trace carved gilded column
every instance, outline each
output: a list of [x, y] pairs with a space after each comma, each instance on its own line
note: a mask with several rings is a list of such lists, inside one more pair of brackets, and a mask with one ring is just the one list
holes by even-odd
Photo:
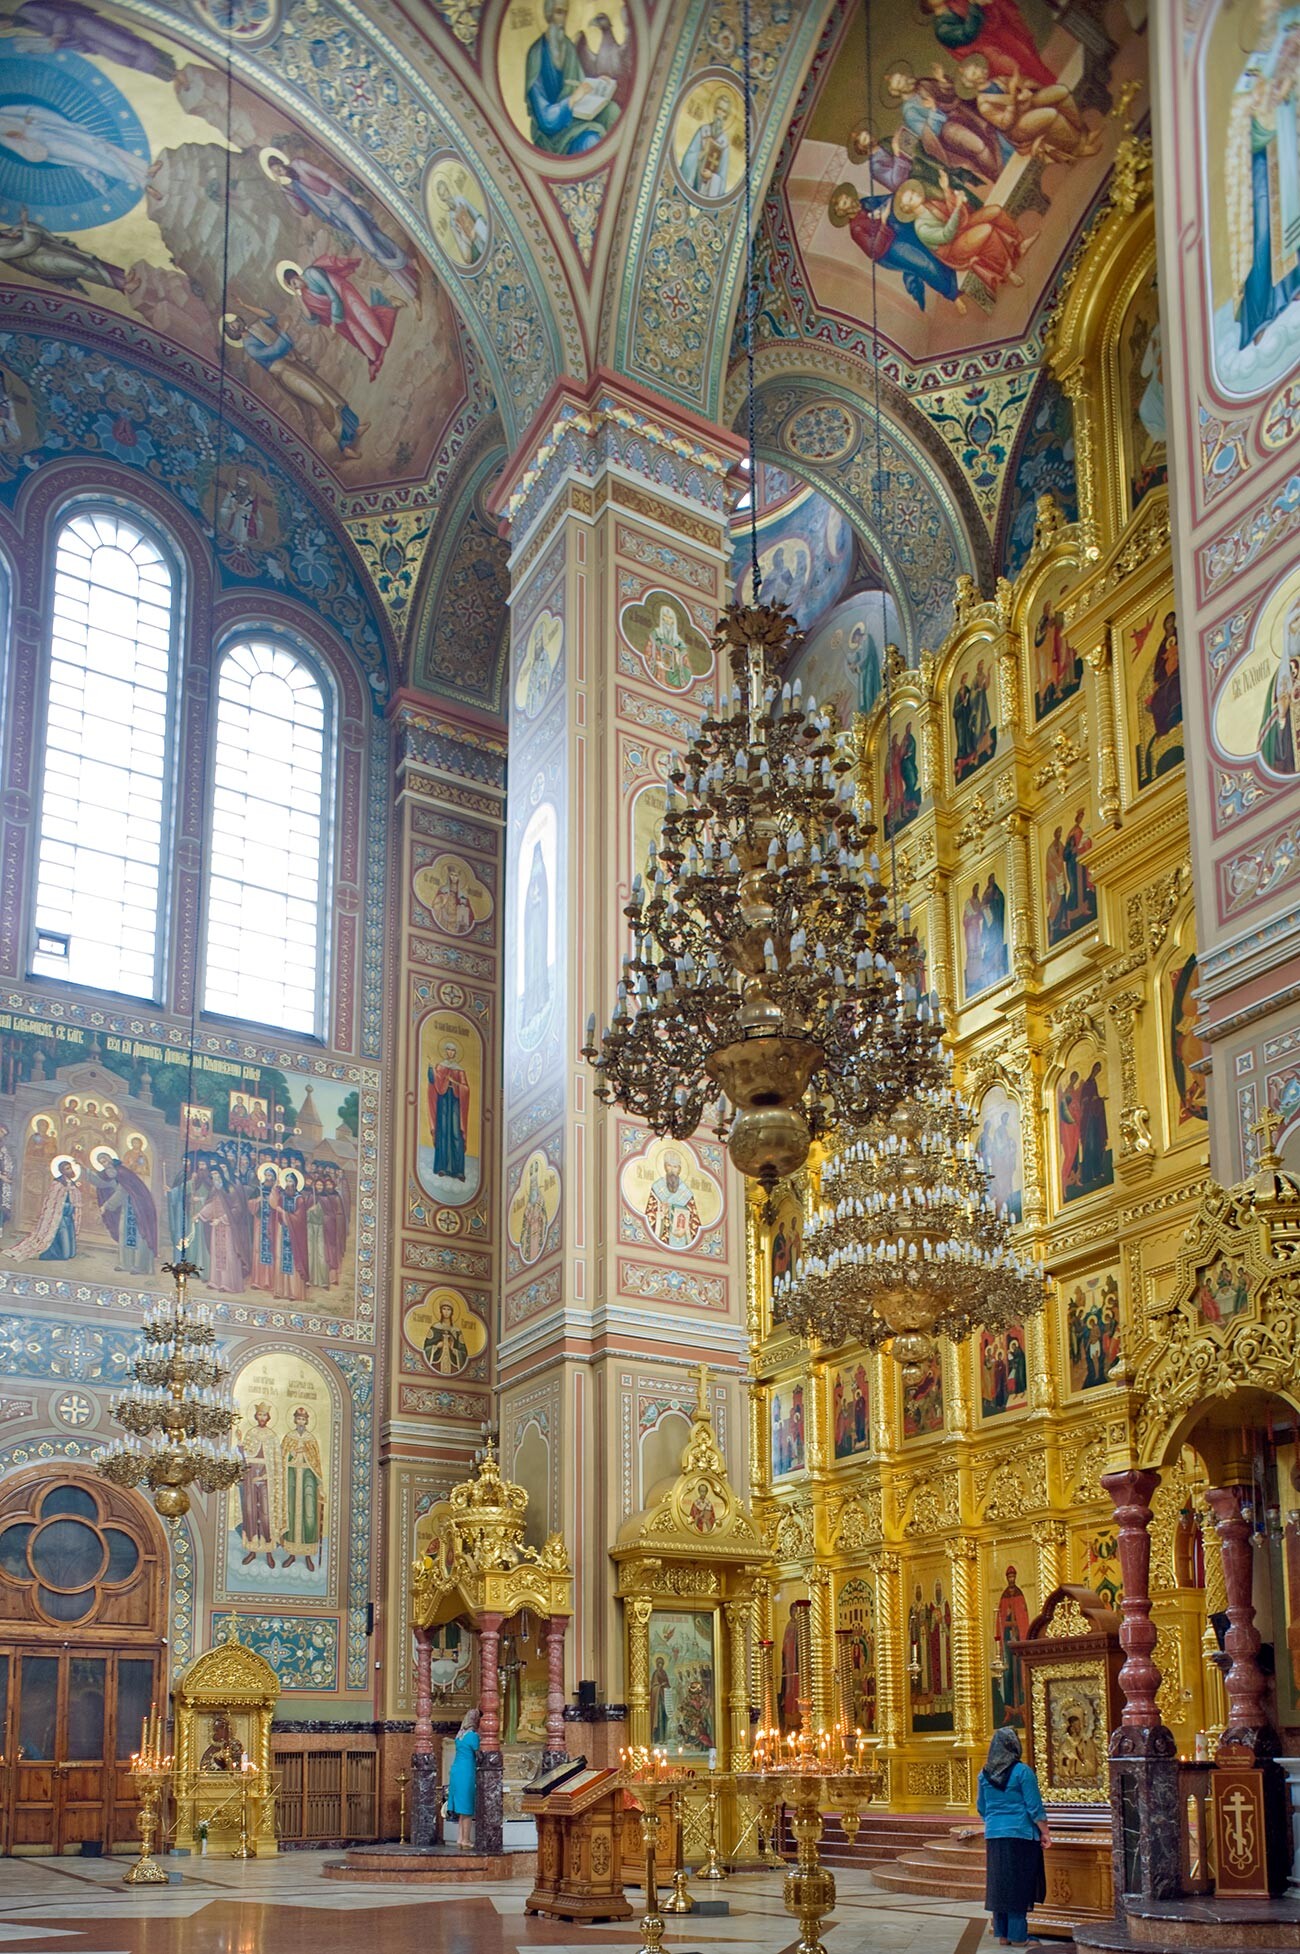
[[1095, 735], [1094, 755], [1098, 785], [1098, 812], [1106, 824], [1118, 823], [1121, 803], [1116, 727], [1111, 675], [1112, 647], [1108, 636], [1088, 653], [1088, 662], [1094, 675]]
[[835, 1667], [830, 1601], [831, 1574], [829, 1568], [815, 1562], [807, 1570], [807, 1582], [811, 1607], [811, 1653], [812, 1669], [811, 1690], [814, 1726], [819, 1729], [828, 1728], [833, 1719], [833, 1682]]
[[1031, 1535], [1037, 1551], [1041, 1607], [1055, 1589], [1063, 1585], [1065, 1578], [1065, 1564], [1064, 1559], [1067, 1536], [1064, 1524], [1057, 1519], [1041, 1519], [1031, 1526]]
[[1031, 1411], [1051, 1411], [1056, 1405], [1056, 1388], [1052, 1370], [1048, 1310], [1030, 1319], [1025, 1326], [1029, 1367], [1029, 1403]]
[[630, 1745], [640, 1747], [648, 1745], [650, 1740], [649, 1713], [649, 1644], [648, 1631], [653, 1605], [650, 1599], [632, 1598], [624, 1602], [627, 1642], [628, 1675], [627, 1680], [628, 1727]]
[[753, 1617], [753, 1600], [748, 1597], [724, 1602], [722, 1608], [723, 1627], [728, 1647], [728, 1669], [729, 1753], [723, 1760], [725, 1768], [735, 1770], [747, 1769], [750, 1737], [750, 1696], [747, 1673], [746, 1629]]
[[962, 1537], [949, 1542], [946, 1549], [951, 1587], [954, 1720], [954, 1753], [951, 1763], [951, 1802], [969, 1805], [983, 1721], [980, 1699], [980, 1610], [976, 1576], [977, 1546], [973, 1539]]
[[1145, 1000], [1142, 990], [1134, 988], [1120, 992], [1108, 1001], [1107, 1012], [1114, 1026], [1120, 1055], [1121, 1097], [1119, 1167], [1127, 1179], [1144, 1179], [1156, 1165], [1148, 1108], [1140, 1098], [1136, 1048], [1136, 1029]]
[[1206, 1504], [1202, 1533], [1205, 1569], [1204, 1602], [1206, 1621], [1202, 1647], [1205, 1675], [1206, 1733], [1213, 1752], [1228, 1720], [1228, 1707], [1224, 1679], [1223, 1661], [1212, 1617], [1227, 1615], [1227, 1592], [1224, 1574], [1221, 1543], [1213, 1508]]
[[1095, 560], [1099, 553], [1097, 538], [1098, 482], [1097, 461], [1091, 414], [1087, 400], [1087, 375], [1080, 364], [1066, 375], [1062, 384], [1072, 409], [1079, 518], [1078, 524], [1086, 560]]
[[931, 911], [928, 950], [930, 987], [939, 995], [940, 1006], [945, 1022], [951, 1022], [955, 1012], [956, 988], [951, 946], [952, 939], [949, 877], [937, 869], [932, 876], [930, 886]]
[[767, 1321], [769, 1288], [764, 1278], [763, 1234], [761, 1220], [762, 1209], [766, 1198], [758, 1181], [746, 1180], [745, 1228], [747, 1278], [746, 1327], [752, 1345], [758, 1344], [771, 1328]]
[[876, 1582], [876, 1680], [877, 1686], [876, 1725], [883, 1753], [898, 1750], [902, 1733], [902, 1681], [903, 1639], [898, 1590], [900, 1559], [896, 1551], [884, 1550], [868, 1557], [867, 1565]]
[[[965, 1346], [948, 1345], [947, 1352], [948, 1361], [945, 1367], [944, 1386], [947, 1406], [946, 1427], [949, 1433], [968, 1433], [971, 1426], [971, 1404], [968, 1369]], [[941, 1345], [941, 1364], [944, 1353]]]
[[809, 1388], [805, 1393], [805, 1460], [809, 1472], [815, 1474], [823, 1473], [828, 1463], [824, 1406], [824, 1368], [813, 1365], [809, 1372]]
[[1033, 976], [1036, 965], [1033, 925], [1033, 883], [1030, 850], [1031, 826], [1027, 816], [1019, 809], [1007, 815], [1006, 826], [1011, 838], [1012, 892], [1012, 964], [1016, 975], [1024, 981]]

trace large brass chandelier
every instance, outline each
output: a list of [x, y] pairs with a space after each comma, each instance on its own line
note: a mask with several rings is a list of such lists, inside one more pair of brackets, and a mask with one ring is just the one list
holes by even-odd
[[136, 1487], [147, 1483], [157, 1511], [166, 1519], [178, 1520], [189, 1508], [191, 1486], [209, 1493], [232, 1487], [242, 1476], [243, 1464], [230, 1439], [236, 1416], [227, 1391], [228, 1374], [217, 1353], [210, 1305], [188, 1295], [189, 1280], [200, 1272], [192, 1262], [183, 1260], [163, 1266], [174, 1282], [174, 1296], [151, 1299], [142, 1327], [143, 1349], [131, 1366], [132, 1389], [111, 1402], [110, 1414], [128, 1435], [95, 1455], [98, 1472], [118, 1485]]
[[584, 1051], [599, 1075], [598, 1092], [664, 1134], [683, 1139], [697, 1129], [707, 1108], [737, 1167], [769, 1188], [805, 1160], [811, 1141], [833, 1124], [859, 1126], [885, 1117], [901, 1102], [944, 1077], [936, 1009], [905, 974], [920, 962], [915, 935], [892, 917], [871, 845], [874, 825], [856, 811], [852, 753], [827, 716], [776, 677], [798, 634], [785, 606], [734, 604], [722, 613], [714, 640], [720, 669], [730, 668], [732, 688], [670, 771], [661, 839], [625, 910], [632, 932], [611, 1022], [597, 1048], [593, 1014]]
[[921, 1092], [887, 1119], [857, 1134], [830, 1155], [821, 1174], [821, 1204], [807, 1222], [799, 1263], [773, 1285], [773, 1317], [832, 1348], [851, 1340], [874, 1346], [889, 1342], [894, 1355], [913, 1376], [929, 1353], [936, 1335], [959, 1342], [978, 1327], [1004, 1331], [1043, 1309], [1046, 1283], [1038, 1265], [1015, 1250], [1008, 1214], [990, 1196], [988, 1175], [972, 1143], [970, 1110], [956, 1093], [945, 1088]]

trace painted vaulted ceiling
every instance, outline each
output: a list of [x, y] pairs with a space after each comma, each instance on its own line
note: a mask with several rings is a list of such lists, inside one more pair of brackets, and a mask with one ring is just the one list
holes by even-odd
[[[736, 326], [745, 265], [741, 0], [552, 0], [470, 0], [0, 0], [0, 306], [22, 318], [63, 316], [211, 386], [223, 366], [237, 412], [273, 439], [347, 530], [415, 684], [499, 712], [505, 558], [484, 510], [490, 482], [556, 379], [609, 367], [713, 419], [737, 411]], [[881, 566], [910, 656], [942, 630], [955, 571], [991, 576], [1003, 480], [1041, 359], [1038, 325], [1060, 269], [1101, 187], [1146, 54], [1135, 0], [874, 0], [870, 34], [853, 0], [753, 0], [754, 158], [763, 285], [758, 317], [765, 453], [821, 490]], [[876, 401], [873, 344], [881, 350], [882, 437], [916, 516], [909, 555], [883, 534], [863, 441]], [[476, 604], [459, 637], [444, 594], [470, 587]]]

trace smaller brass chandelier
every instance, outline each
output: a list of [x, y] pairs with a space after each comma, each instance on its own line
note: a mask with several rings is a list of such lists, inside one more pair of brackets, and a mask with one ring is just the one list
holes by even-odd
[[192, 1486], [210, 1494], [236, 1485], [245, 1467], [230, 1441], [236, 1415], [227, 1392], [228, 1373], [217, 1355], [210, 1305], [190, 1298], [187, 1285], [199, 1272], [196, 1265], [184, 1259], [163, 1266], [175, 1283], [174, 1297], [151, 1299], [142, 1328], [144, 1351], [131, 1365], [132, 1389], [112, 1401], [109, 1412], [128, 1435], [94, 1455], [98, 1471], [113, 1483], [131, 1488], [147, 1484], [157, 1510], [165, 1519], [178, 1520], [190, 1509]]
[[722, 614], [714, 641], [720, 670], [730, 665], [733, 686], [670, 772], [661, 839], [626, 908], [634, 945], [624, 961], [611, 1023], [597, 1047], [594, 1013], [583, 1053], [598, 1071], [597, 1095], [636, 1115], [658, 1133], [685, 1139], [708, 1114], [737, 1167], [769, 1189], [804, 1162], [811, 1141], [832, 1124], [863, 1126], [944, 1078], [937, 1007], [908, 980], [920, 954], [905, 914], [895, 923], [872, 847], [874, 824], [857, 810], [852, 752], [824, 714], [775, 676], [797, 640], [797, 626], [783, 606], [733, 604]]
[[925, 1091], [833, 1152], [821, 1170], [821, 1206], [808, 1218], [799, 1263], [773, 1285], [773, 1317], [832, 1348], [851, 1340], [874, 1346], [889, 1342], [907, 1377], [917, 1375], [938, 1337], [960, 1342], [978, 1327], [1002, 1331], [1043, 1310], [1046, 1286], [1041, 1268], [1013, 1248], [1009, 1218], [989, 1194], [989, 1177], [971, 1140], [971, 1111], [952, 1089]]

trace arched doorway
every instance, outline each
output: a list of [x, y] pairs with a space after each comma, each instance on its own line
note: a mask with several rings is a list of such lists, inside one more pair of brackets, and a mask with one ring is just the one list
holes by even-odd
[[145, 1715], [162, 1696], [167, 1548], [160, 1525], [142, 1498], [60, 1461], [17, 1473], [0, 1487], [0, 1734], [8, 1765], [0, 1791], [0, 1850], [7, 1854], [63, 1853], [94, 1842], [107, 1852], [138, 1837], [138, 1806], [129, 1785], [129, 1760], [139, 1747]]

